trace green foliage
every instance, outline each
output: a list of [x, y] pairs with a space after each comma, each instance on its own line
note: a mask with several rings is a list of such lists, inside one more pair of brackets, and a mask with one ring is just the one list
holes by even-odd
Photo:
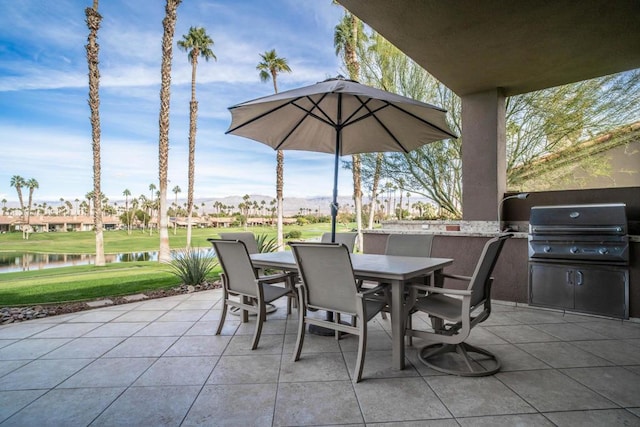
[[[640, 69], [510, 97], [506, 101], [507, 188], [517, 187], [517, 169], [522, 166], [537, 165], [536, 161], [550, 154], [574, 146], [599, 134], [636, 121], [640, 115]], [[462, 204], [462, 166], [461, 161], [462, 141], [461, 137], [428, 144], [409, 153], [384, 153], [381, 180], [395, 183], [400, 189], [427, 197], [439, 206], [439, 215], [445, 214], [454, 217], [460, 217]], [[378, 34], [372, 33], [362, 46], [358, 46], [357, 53], [361, 66], [360, 82], [442, 107], [448, 111], [447, 120], [452, 130], [462, 137], [461, 114], [461, 99]], [[377, 153], [361, 155], [363, 184], [371, 188], [375, 176]], [[556, 181], [550, 176], [548, 182]]]
[[192, 248], [188, 248], [183, 250], [178, 251], [174, 257], [169, 263], [171, 273], [180, 279], [184, 285], [196, 286], [205, 282], [207, 277], [218, 264], [215, 258], [208, 253], [202, 250]]
[[257, 245], [260, 253], [275, 252], [278, 246], [277, 243], [277, 239], [274, 237], [270, 237], [266, 234], [257, 234], [256, 237]]
[[284, 237], [287, 239], [297, 239], [301, 237], [302, 235], [301, 231], [297, 230], [292, 230], [287, 233], [286, 233]]

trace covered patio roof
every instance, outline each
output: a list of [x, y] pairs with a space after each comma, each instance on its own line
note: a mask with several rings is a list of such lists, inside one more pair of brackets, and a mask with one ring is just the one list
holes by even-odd
[[545, 1], [539, 0], [523, 0], [515, 2], [496, 0], [466, 0], [454, 1], [420, 0], [393, 1], [383, 0], [340, 0], [341, 4], [378, 32], [460, 96], [500, 88], [509, 96], [634, 69], [640, 67], [640, 27], [637, 20], [640, 15], [640, 3], [636, 0], [591, 0], [579, 2], [568, 0]]
[[640, 68], [640, 26], [636, 23], [640, 12], [640, 3], [636, 0], [591, 0], [580, 2], [569, 0], [523, 0], [515, 2], [495, 0], [463, 0], [455, 1], [421, 0], [392, 1], [382, 0], [340, 0], [341, 4], [405, 53], [459, 96], [462, 101], [462, 141], [463, 220], [489, 221], [497, 219], [498, 206], [506, 190], [506, 97], [514, 95]]

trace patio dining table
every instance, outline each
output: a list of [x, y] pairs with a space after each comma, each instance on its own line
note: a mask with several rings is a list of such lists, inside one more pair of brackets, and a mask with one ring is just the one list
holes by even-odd
[[[357, 279], [387, 283], [391, 285], [392, 364], [393, 369], [404, 369], [405, 365], [404, 333], [405, 307], [404, 288], [406, 283], [416, 278], [426, 276], [441, 270], [453, 263], [453, 259], [443, 258], [411, 257], [370, 254], [352, 254], [351, 259], [354, 272]], [[297, 268], [293, 254], [289, 251], [252, 254], [251, 259], [255, 268], [271, 268], [294, 272]]]

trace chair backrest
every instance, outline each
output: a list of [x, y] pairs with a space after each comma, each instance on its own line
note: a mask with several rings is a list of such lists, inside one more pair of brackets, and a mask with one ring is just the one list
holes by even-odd
[[385, 255], [401, 256], [430, 257], [431, 253], [433, 239], [433, 235], [429, 234], [389, 234], [385, 250]]
[[222, 233], [219, 233], [220, 238], [224, 240], [236, 240], [240, 241], [244, 243], [249, 254], [259, 253], [259, 249], [255, 235], [251, 232], [226, 232]]
[[308, 306], [327, 310], [350, 313], [356, 313], [356, 296], [357, 288], [348, 249], [344, 244], [318, 243], [290, 243], [293, 251], [305, 291], [305, 301]]
[[256, 288], [255, 281], [257, 277], [248, 252], [244, 242], [237, 240], [208, 239], [212, 244], [224, 273], [226, 277], [225, 285], [228, 290], [238, 292], [256, 297]]
[[475, 307], [480, 303], [490, 297], [491, 276], [501, 251], [507, 239], [513, 236], [511, 234], [507, 234], [488, 240], [484, 247], [471, 279], [468, 289], [473, 291], [471, 299], [471, 307]]
[[357, 237], [357, 233], [335, 233], [335, 242], [331, 242], [331, 232], [323, 233], [321, 239], [321, 243], [340, 243], [346, 246], [349, 252], [352, 253], [354, 249], [356, 237]]

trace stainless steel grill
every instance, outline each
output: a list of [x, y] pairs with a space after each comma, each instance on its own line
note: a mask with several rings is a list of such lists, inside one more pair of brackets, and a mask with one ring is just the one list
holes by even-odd
[[593, 204], [591, 205], [573, 205], [532, 207], [531, 212], [529, 230], [529, 257], [533, 260], [543, 259], [550, 261], [591, 261], [621, 264], [629, 264], [629, 248], [625, 204]]
[[623, 318], [628, 318], [629, 245], [628, 226], [624, 203], [610, 204], [567, 205], [557, 206], [538, 206], [531, 209], [528, 241], [529, 255], [529, 295], [531, 304]]

